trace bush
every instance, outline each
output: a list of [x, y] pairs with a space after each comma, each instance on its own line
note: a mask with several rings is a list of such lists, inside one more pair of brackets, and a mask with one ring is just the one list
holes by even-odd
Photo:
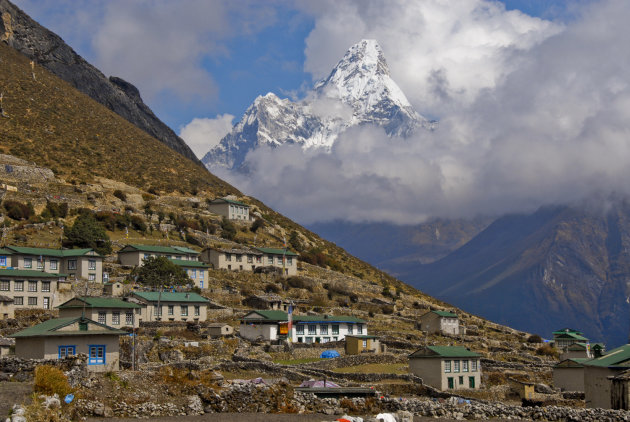
[[542, 343], [543, 341], [540, 335], [536, 334], [532, 334], [534, 335], [529, 336], [527, 340], [528, 343]]
[[68, 214], [68, 203], [61, 203], [47, 202], [46, 207], [42, 212], [41, 215], [44, 218], [49, 218], [47, 219], [54, 218], [52, 219], [61, 218], [65, 218]]
[[556, 359], [558, 356], [558, 351], [553, 347], [549, 344], [545, 344], [537, 349], [536, 351], [536, 355], [543, 356], [555, 357]]
[[222, 237], [228, 240], [234, 240], [234, 239], [236, 235], [236, 229], [234, 225], [231, 221], [225, 217], [223, 217], [221, 224], [222, 233]]
[[311, 283], [307, 280], [302, 277], [296, 276], [291, 276], [286, 279], [286, 281], [287, 285], [294, 288], [298, 288], [307, 289], [311, 288]]
[[3, 204], [4, 209], [9, 217], [14, 220], [27, 220], [35, 214], [32, 204], [24, 204], [18, 201], [12, 200], [6, 200]]
[[258, 229], [264, 227], [265, 223], [263, 222], [265, 221], [260, 218], [256, 218], [250, 229], [251, 232], [256, 233]]
[[113, 192], [113, 194], [114, 196], [124, 202], [126, 202], [127, 198], [125, 193], [118, 189]]
[[130, 224], [133, 229], [143, 233], [147, 231], [147, 226], [143, 218], [137, 215], [132, 215], [129, 220]]
[[111, 242], [105, 231], [104, 227], [98, 222], [92, 213], [79, 215], [72, 226], [64, 228], [64, 237], [63, 246], [68, 247], [91, 248], [100, 254], [107, 255], [111, 253]]
[[43, 365], [35, 367], [34, 382], [34, 391], [40, 393], [50, 396], [57, 394], [62, 398], [73, 391], [69, 384], [67, 378], [61, 370], [51, 365]]
[[266, 293], [280, 293], [281, 291], [281, 289], [277, 284], [273, 283], [268, 283], [265, 287], [265, 289], [264, 289]]

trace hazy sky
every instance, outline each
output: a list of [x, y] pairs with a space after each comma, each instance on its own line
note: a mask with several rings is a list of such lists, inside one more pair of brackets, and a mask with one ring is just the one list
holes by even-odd
[[618, 0], [560, 2], [535, 0], [496, 2], [478, 0], [374, 1], [353, 0], [283, 1], [49, 1], [21, 0], [16, 3], [37, 20], [62, 36], [73, 48], [108, 75], [117, 75], [135, 84], [156, 114], [183, 136], [201, 156], [226, 133], [256, 96], [270, 92], [297, 99], [318, 79], [327, 74], [349, 46], [366, 37], [379, 40], [393, 77], [418, 112], [441, 121], [437, 132], [423, 132], [406, 141], [388, 139], [379, 128], [359, 127], [343, 135], [329, 154], [290, 148], [259, 151], [248, 158], [253, 173], [244, 178], [224, 175], [238, 187], [301, 222], [338, 218], [416, 222], [428, 216], [453, 216], [531, 210], [541, 205], [574, 201], [594, 193], [629, 193], [626, 181], [630, 175], [630, 48], [626, 45], [630, 35], [630, 1]]

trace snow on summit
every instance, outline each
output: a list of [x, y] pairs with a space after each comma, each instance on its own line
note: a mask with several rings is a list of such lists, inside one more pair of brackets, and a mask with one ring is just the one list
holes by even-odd
[[220, 142], [203, 157], [202, 162], [210, 169], [218, 167], [237, 169], [241, 167], [249, 151], [263, 145], [277, 147], [287, 144], [298, 144], [305, 148], [325, 148], [329, 150], [341, 132], [352, 126], [370, 124], [381, 126], [391, 136], [406, 137], [421, 127], [432, 129], [432, 124], [413, 109], [403, 92], [391, 78], [385, 57], [376, 40], [363, 40], [351, 47], [333, 69], [327, 78], [317, 83], [305, 99], [296, 102], [279, 98], [272, 93], [257, 97], [242, 118]]

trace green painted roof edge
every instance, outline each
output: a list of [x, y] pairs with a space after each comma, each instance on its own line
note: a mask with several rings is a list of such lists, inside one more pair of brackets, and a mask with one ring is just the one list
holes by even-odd
[[95, 308], [116, 308], [135, 309], [142, 308], [142, 306], [132, 302], [125, 301], [121, 299], [117, 298], [101, 297], [75, 297], [57, 306], [58, 309], [83, 308], [83, 305], [67, 305], [65, 304], [74, 300], [79, 300], [86, 303], [86, 307]]
[[27, 278], [31, 277], [36, 278], [55, 278], [68, 277], [68, 274], [58, 273], [50, 273], [42, 271], [36, 270], [14, 269], [0, 269], [0, 277], [23, 277]]
[[[179, 302], [202, 303], [210, 302], [210, 300], [196, 293], [192, 292], [162, 292], [161, 296], [159, 300], [162, 302]], [[151, 302], [158, 300], [159, 292], [140, 292], [134, 291], [132, 294]], [[189, 296], [187, 299], [185, 296], [187, 293]], [[181, 297], [182, 294], [185, 297]]]
[[[8, 336], [14, 338], [41, 337], [61, 336], [82, 335], [99, 335], [103, 334], [120, 335], [127, 334], [126, 331], [116, 329], [84, 317], [66, 317], [64, 318], [59, 318], [51, 319]], [[79, 322], [87, 322], [104, 328], [105, 330], [101, 331], [95, 330], [89, 331], [71, 331], [63, 332], [56, 331], [59, 329], [78, 321]]]
[[210, 265], [203, 263], [205, 262], [199, 261], [192, 261], [188, 260], [172, 259], [172, 258], [169, 260], [179, 266], [186, 267], [184, 266], [193, 267], [206, 268], [210, 268]]

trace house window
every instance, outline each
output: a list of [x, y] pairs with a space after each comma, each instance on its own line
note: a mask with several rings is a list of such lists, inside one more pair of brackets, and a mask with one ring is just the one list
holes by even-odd
[[44, 269], [44, 263], [45, 263], [44, 259], [40, 257], [41, 258], [37, 260], [37, 269]]
[[289, 266], [293, 265], [292, 264], [292, 257], [287, 257], [286, 260], [286, 264]]
[[357, 334], [363, 334], [363, 324], [357, 324]]
[[463, 360], [462, 363], [462, 372], [468, 372], [468, 368], [469, 362], [468, 360]]
[[353, 324], [348, 324], [348, 334], [353, 334]]
[[464, 376], [459, 376], [459, 385], [463, 385], [464, 383]]
[[262, 257], [260, 256], [256, 256], [256, 263], [262, 263]]
[[446, 373], [450, 373], [451, 371], [451, 362], [450, 360], [446, 360], [445, 362], [444, 360], [444, 372]]
[[14, 281], [14, 291], [18, 291], [20, 292], [24, 291], [24, 281]]
[[96, 274], [93, 273], [89, 273], [88, 276], [88, 281], [95, 281], [96, 278]]
[[168, 305], [167, 315], [168, 314], [170, 316], [174, 315], [174, 305]]
[[58, 359], [62, 359], [67, 357], [76, 355], [76, 346], [72, 345], [73, 346], [63, 345], [62, 346], [58, 346]]
[[316, 334], [316, 327], [318, 327], [314, 324], [310, 324], [309, 326], [308, 324], [308, 334], [312, 334], [312, 335]]
[[188, 316], [188, 306], [186, 305], [181, 305], [181, 316]]
[[133, 325], [133, 311], [126, 311], [125, 317], [125, 321], [126, 325]]
[[88, 270], [96, 270], [96, 260], [88, 260]]
[[158, 316], [161, 317], [162, 315], [162, 306], [158, 307], [159, 306], [154, 306], [154, 316]]
[[362, 347], [364, 348], [367, 348], [367, 339], [365, 339], [364, 338], [363, 343]]
[[10, 281], [6, 280], [2, 280], [1, 282], [0, 280], [0, 291], [9, 291], [10, 289]]
[[460, 372], [460, 362], [459, 360], [455, 360], [454, 363], [454, 367], [453, 372]]
[[37, 306], [37, 297], [28, 297], [28, 305], [33, 306]]
[[98, 314], [98, 322], [102, 324], [106, 324], [106, 312], [102, 311], [99, 311]]
[[58, 270], [58, 261], [56, 260], [52, 260], [51, 258], [50, 263], [50, 270]]
[[28, 284], [28, 291], [31, 292], [37, 292], [37, 281], [29, 281]]
[[24, 268], [32, 268], [32, 258], [24, 258]]
[[0, 256], [0, 266], [6, 266], [7, 264], [7, 257], [5, 256]]
[[471, 363], [471, 372], [476, 372], [478, 367], [478, 361], [476, 360], [472, 360]]
[[76, 270], [77, 266], [77, 260], [75, 259], [73, 260], [68, 260], [67, 264], [68, 270]]
[[313, 337], [305, 337], [305, 343], [309, 344], [312, 343], [313, 343]]
[[200, 307], [199, 305], [195, 305], [194, 308], [194, 316], [200, 316]]
[[50, 288], [51, 284], [50, 281], [42, 281], [41, 291], [44, 292], [50, 292]]
[[104, 365], [106, 361], [106, 345], [89, 345], [89, 352], [88, 365]]
[[226, 261], [230, 262], [232, 259], [230, 258], [232, 258], [231, 254], [227, 253], [226, 252], [225, 257]]
[[304, 333], [304, 325], [300, 324], [299, 324], [297, 325], [296, 326], [296, 335], [303, 335]]
[[202, 280], [204, 279], [204, 275], [205, 271], [203, 270], [199, 270], [199, 279]]
[[235, 256], [236, 258], [236, 262], [242, 262], [242, 255], [239, 254]]
[[23, 301], [23, 297], [19, 296], [21, 297], [14, 297], [14, 305], [19, 306], [23, 306], [24, 302]]
[[247, 263], [253, 263], [253, 256], [251, 255], [247, 255]]
[[274, 260], [273, 256], [269, 256], [267, 257], [268, 261], [267, 263], [270, 265], [273, 265], [274, 261]]
[[120, 312], [118, 311], [114, 312], [112, 312], [112, 325], [120, 325]]
[[196, 278], [196, 269], [192, 269], [192, 277], [193, 279]]
[[43, 300], [43, 308], [46, 309], [50, 309], [50, 298], [48, 297], [44, 297]]
[[328, 325], [326, 324], [321, 324], [320, 327], [320, 334], [325, 335], [329, 334], [328, 333]]

